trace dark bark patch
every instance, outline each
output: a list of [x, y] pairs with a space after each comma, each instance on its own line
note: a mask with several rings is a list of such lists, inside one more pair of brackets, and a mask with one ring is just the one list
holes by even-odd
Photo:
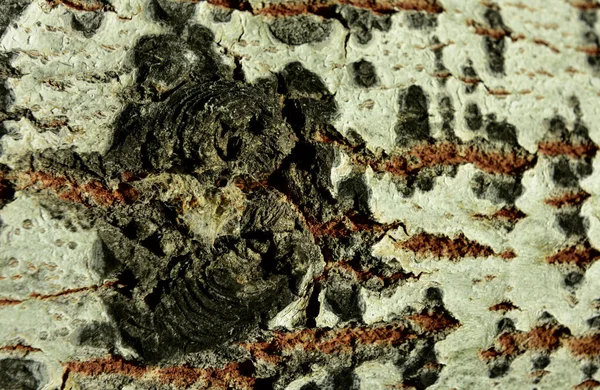
[[357, 62], [351, 64], [351, 68], [355, 84], [361, 87], [365, 88], [369, 88], [375, 86], [378, 82], [378, 78], [375, 66], [370, 62], [363, 59]]
[[271, 33], [280, 41], [288, 45], [297, 46], [304, 44], [322, 42], [328, 38], [332, 30], [332, 26], [330, 21], [325, 20], [309, 15], [299, 15], [282, 18], [276, 18], [269, 26]]
[[0, 360], [0, 383], [8, 389], [31, 390], [36, 390], [43, 387], [47, 379], [47, 374], [44, 366], [40, 363], [36, 361], [24, 359], [19, 359], [8, 358]]
[[397, 143], [402, 146], [416, 142], [429, 141], [431, 138], [430, 131], [428, 105], [428, 99], [420, 86], [413, 85], [402, 91], [399, 96], [399, 106], [398, 121], [396, 125]]

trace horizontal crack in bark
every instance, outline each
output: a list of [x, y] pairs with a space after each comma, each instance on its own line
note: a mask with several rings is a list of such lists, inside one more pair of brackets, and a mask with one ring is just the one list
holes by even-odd
[[56, 293], [50, 294], [45, 294], [33, 293], [29, 294], [28, 299], [19, 300], [15, 300], [6, 298], [0, 298], [0, 306], [7, 306], [16, 305], [35, 299], [43, 300], [57, 298], [62, 296], [74, 294], [82, 292], [95, 291], [104, 288], [111, 288], [119, 283], [115, 281], [110, 281], [103, 284], [70, 289], [64, 290]]
[[395, 13], [399, 10], [406, 10], [421, 11], [431, 13], [440, 13], [444, 11], [443, 7], [435, 0], [387, 0], [381, 1], [359, 0], [316, 0], [294, 1], [267, 3], [263, 6], [259, 8], [254, 8], [249, 1], [243, 0], [208, 0], [209, 3], [217, 6], [244, 11], [248, 11], [256, 15], [265, 15], [278, 17], [285, 16], [292, 16], [304, 14], [315, 14], [327, 17], [331, 14], [331, 9], [336, 6], [341, 5], [347, 5], [370, 10], [377, 14]]
[[231, 388], [246, 389], [253, 388], [255, 379], [242, 374], [238, 363], [230, 363], [222, 368], [195, 368], [184, 366], [158, 367], [141, 365], [135, 362], [125, 360], [117, 356], [111, 356], [106, 358], [83, 361], [72, 361], [64, 364], [67, 370], [86, 376], [96, 376], [102, 374], [112, 374], [138, 378], [146, 377], [151, 378], [156, 378], [162, 383], [174, 385], [178, 387], [188, 387], [202, 381], [204, 390], [216, 388], [220, 389]]
[[433, 144], [421, 144], [407, 150], [396, 151], [393, 155], [376, 158], [370, 157], [363, 154], [356, 153], [351, 147], [329, 137], [320, 135], [315, 138], [316, 142], [329, 143], [341, 148], [352, 154], [352, 161], [358, 164], [370, 166], [375, 172], [389, 172], [397, 176], [405, 176], [416, 173], [425, 168], [444, 165], [449, 166], [471, 163], [484, 172], [500, 174], [514, 174], [519, 173], [531, 167], [535, 156], [523, 150], [512, 150], [508, 152], [504, 150], [470, 144], [466, 145], [449, 142], [441, 142]]
[[489, 311], [494, 311], [507, 312], [513, 310], [520, 310], [520, 308], [512, 303], [511, 301], [503, 301], [501, 302], [493, 305], [488, 308]]
[[[385, 171], [400, 176], [406, 176], [426, 168], [438, 165], [457, 165], [471, 163], [486, 172], [508, 174], [520, 171], [529, 166], [534, 157], [528, 154], [519, 155], [513, 152], [505, 153], [498, 151], [485, 151], [475, 147], [458, 145], [451, 143], [442, 143], [435, 145], [424, 145], [415, 147], [404, 156], [395, 156], [383, 161], [363, 160], [359, 157], [356, 161], [371, 166], [374, 170], [380, 172]], [[416, 162], [411, 161], [406, 157], [416, 157]]]
[[587, 143], [573, 144], [561, 141], [549, 141], [547, 142], [540, 142], [538, 145], [538, 152], [543, 155], [553, 157], [564, 155], [574, 158], [591, 157], [595, 155], [598, 148], [594, 143]]
[[562, 346], [566, 346], [575, 357], [594, 358], [600, 356], [600, 333], [596, 333], [579, 336], [575, 336], [571, 335], [570, 330], [562, 325], [556, 324], [554, 325], [545, 325], [532, 328], [529, 332], [517, 331], [510, 331], [504, 332], [497, 337], [495, 346], [483, 351], [480, 351], [479, 355], [482, 360], [488, 361], [496, 359], [500, 357], [507, 357], [511, 360], [521, 355], [527, 351], [541, 351], [547, 353], [552, 353]]
[[50, 4], [53, 8], [60, 4], [64, 5], [64, 6], [75, 10], [92, 12], [101, 10], [106, 12], [109, 11], [114, 11], [114, 7], [111, 5], [99, 0], [47, 0], [48, 4]]
[[546, 258], [546, 262], [550, 264], [570, 264], [575, 265], [581, 268], [586, 268], [600, 257], [600, 251], [594, 248], [586, 240], [586, 242], [565, 248], [553, 255]]
[[327, 279], [330, 271], [339, 269], [355, 276], [360, 281], [364, 282], [375, 278], [381, 280], [386, 286], [401, 280], [414, 279], [420, 279], [421, 274], [416, 275], [412, 273], [402, 272], [396, 272], [385, 275], [377, 273], [370, 269], [363, 269], [353, 265], [345, 261], [340, 261], [327, 264], [325, 271], [318, 279], [321, 280]]
[[[419, 337], [419, 333], [403, 324], [380, 326], [362, 326], [333, 329], [305, 329], [293, 332], [274, 332], [273, 340], [251, 343], [240, 344], [245, 348], [256, 358], [275, 364], [279, 362], [284, 354], [297, 350], [308, 352], [319, 352], [327, 354], [340, 353], [352, 353], [356, 347], [363, 345], [388, 345], [395, 346]], [[448, 314], [436, 312], [430, 313], [425, 312], [407, 317], [409, 321], [424, 331], [430, 333], [435, 333], [456, 328], [460, 323]]]
[[480, 352], [480, 357], [484, 360], [491, 360], [502, 356], [514, 358], [529, 350], [543, 351], [548, 353], [556, 350], [570, 337], [570, 333], [568, 329], [559, 325], [545, 325], [536, 327], [527, 332], [518, 331], [506, 332], [499, 335], [496, 341], [498, 348], [492, 347], [486, 350]]
[[545, 199], [545, 203], [551, 206], [556, 208], [560, 208], [568, 206], [577, 206], [581, 204], [587, 200], [591, 195], [585, 191], [581, 191], [577, 192], [570, 192], [560, 196]]
[[527, 215], [519, 209], [514, 206], [504, 207], [493, 213], [488, 215], [486, 214], [474, 214], [472, 218], [479, 219], [493, 220], [495, 219], [509, 221], [515, 223], [522, 219], [526, 217]]
[[34, 352], [41, 352], [42, 350], [38, 348], [32, 347], [28, 345], [20, 344], [15, 344], [11, 345], [8, 345], [0, 347], [0, 351], [11, 352], [15, 351], [27, 353]]
[[130, 203], [136, 200], [138, 195], [136, 191], [129, 185], [125, 183], [119, 183], [117, 189], [110, 189], [97, 180], [91, 180], [86, 183], [79, 183], [73, 179], [60, 175], [44, 172], [37, 172], [28, 171], [22, 172], [8, 173], [6, 177], [14, 182], [16, 190], [23, 190], [33, 188], [42, 190], [49, 189], [55, 192], [60, 199], [80, 203], [87, 206], [93, 206], [94, 204], [105, 207], [111, 206], [115, 204], [121, 204]]
[[592, 379], [587, 379], [582, 382], [574, 387], [575, 390], [585, 390], [594, 389], [598, 387], [600, 387], [600, 382], [596, 380]]
[[568, 345], [570, 349], [575, 356], [580, 356], [591, 358], [600, 356], [600, 333], [589, 335], [573, 338], [569, 340]]
[[432, 256], [439, 259], [445, 258], [454, 261], [458, 260], [465, 257], [472, 257], [476, 258], [483, 257], [499, 256], [506, 259], [512, 258], [516, 256], [512, 250], [508, 250], [498, 254], [490, 247], [471, 240], [461, 233], [455, 238], [451, 238], [447, 236], [439, 234], [421, 233], [411, 236], [407, 241], [396, 241], [395, 246], [412, 252], [421, 257], [427, 257]]
[[308, 225], [309, 229], [315, 238], [326, 236], [336, 238], [345, 237], [356, 232], [363, 232], [384, 233], [390, 230], [398, 228], [401, 224], [399, 222], [387, 224], [375, 222], [376, 221], [362, 221], [357, 218], [350, 216], [345, 216], [344, 218], [331, 220], [324, 223], [320, 223], [314, 220], [308, 221]]
[[576, 0], [572, 0], [568, 3], [572, 6], [581, 10], [591, 10], [600, 9], [600, 5], [599, 3], [595, 1]]
[[454, 318], [447, 313], [438, 311], [415, 314], [408, 317], [409, 320], [427, 332], [432, 333], [437, 333], [446, 330], [453, 329], [459, 326], [460, 323]]
[[552, 52], [556, 53], [560, 53], [560, 51], [557, 47], [542, 39], [538, 38], [534, 38], [533, 41], [536, 44], [548, 47]]

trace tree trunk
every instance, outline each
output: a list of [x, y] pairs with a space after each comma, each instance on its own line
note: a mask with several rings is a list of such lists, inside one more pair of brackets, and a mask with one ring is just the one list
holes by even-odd
[[600, 124], [600, 49], [596, 23], [600, 4], [593, 0], [507, 2], [437, 0], [295, 0], [291, 1], [83, 0], [2, 0], [0, 55], [0, 294], [0, 388], [5, 389], [444, 389], [586, 389], [600, 386], [600, 266], [599, 178], [594, 170]]

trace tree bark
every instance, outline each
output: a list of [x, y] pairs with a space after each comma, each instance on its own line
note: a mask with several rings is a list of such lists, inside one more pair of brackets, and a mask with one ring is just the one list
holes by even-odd
[[2, 0], [0, 67], [0, 389], [383, 389], [594, 388], [600, 386], [600, 294], [600, 221], [596, 161], [600, 116], [600, 52], [596, 0], [507, 2], [436, 0], [177, 1], [173, 0]]

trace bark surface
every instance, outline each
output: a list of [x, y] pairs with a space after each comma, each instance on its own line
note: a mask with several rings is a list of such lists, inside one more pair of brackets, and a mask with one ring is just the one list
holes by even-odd
[[0, 36], [0, 389], [393, 389], [592, 389], [600, 385], [600, 196], [596, 154], [600, 140], [600, 49], [596, 0], [469, 1], [447, 0], [262, 0], [1, 0]]

